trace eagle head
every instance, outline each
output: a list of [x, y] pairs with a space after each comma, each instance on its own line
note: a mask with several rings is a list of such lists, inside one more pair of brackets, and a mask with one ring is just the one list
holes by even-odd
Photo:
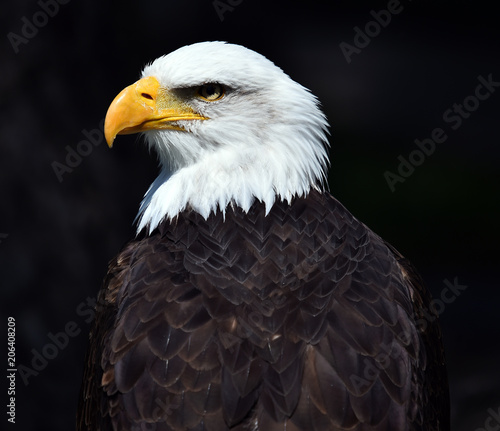
[[205, 217], [218, 210], [225, 212], [229, 205], [237, 205], [247, 212], [256, 199], [264, 203], [268, 212], [276, 199], [291, 201], [293, 197], [306, 195], [311, 187], [322, 187], [328, 162], [326, 133], [328, 125], [317, 100], [307, 89], [294, 81], [279, 68], [263, 56], [242, 46], [220, 42], [204, 42], [183, 47], [152, 62], [144, 68], [141, 79], [123, 90], [110, 105], [105, 122], [105, 136], [110, 148], [117, 134], [142, 133], [150, 147], [156, 149], [161, 165], [161, 172], [146, 194], [140, 209], [138, 231], [147, 227], [150, 232], [164, 220], [173, 218], [183, 210], [195, 210]]

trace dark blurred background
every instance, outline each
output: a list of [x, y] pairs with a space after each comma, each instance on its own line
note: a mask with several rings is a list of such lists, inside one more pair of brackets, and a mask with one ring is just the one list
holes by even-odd
[[[137, 79], [144, 64], [181, 46], [203, 40], [223, 40], [244, 45], [265, 55], [320, 98], [331, 125], [331, 154], [330, 191], [360, 219], [397, 248], [417, 266], [433, 294], [443, 328], [451, 390], [453, 430], [472, 431], [484, 425], [500, 405], [500, 353], [498, 263], [499, 221], [500, 87], [492, 82], [480, 90], [481, 101], [474, 94], [482, 79], [500, 83], [499, 16], [488, 2], [403, 0], [360, 2], [211, 0], [171, 1], [45, 1], [5, 1], [0, 16], [2, 41], [0, 45], [0, 266], [2, 333], [6, 334], [7, 316], [16, 318], [16, 359], [19, 370], [16, 382], [16, 430], [73, 430], [92, 304], [111, 258], [134, 233], [133, 222], [141, 198], [157, 173], [156, 160], [134, 135], [121, 137], [112, 151], [107, 148], [98, 129], [115, 94]], [[419, 164], [409, 176], [409, 167], [391, 189], [383, 173], [399, 175], [398, 166], [418, 148], [414, 140], [430, 139], [435, 128], [441, 128], [448, 137], [422, 160], [415, 152], [412, 159]], [[399, 11], [384, 28], [370, 23], [378, 11], [390, 7]], [[374, 35], [368, 42], [356, 33], [355, 26]], [[451, 298], [445, 281], [462, 286]], [[89, 135], [96, 146], [77, 145]], [[4, 378], [0, 393], [6, 397], [8, 381]], [[341, 48], [354, 50], [346, 57]], [[2, 422], [10, 425], [4, 412]]]

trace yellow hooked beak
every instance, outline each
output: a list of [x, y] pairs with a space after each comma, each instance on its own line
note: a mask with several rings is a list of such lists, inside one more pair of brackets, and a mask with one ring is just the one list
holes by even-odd
[[181, 126], [174, 122], [181, 120], [204, 120], [209, 119], [198, 114], [187, 104], [165, 88], [161, 88], [157, 79], [153, 77], [145, 77], [127, 87], [118, 94], [111, 104], [107, 112], [104, 127], [105, 137], [110, 149], [117, 134], [132, 134], [147, 130], [159, 129], [184, 130]]

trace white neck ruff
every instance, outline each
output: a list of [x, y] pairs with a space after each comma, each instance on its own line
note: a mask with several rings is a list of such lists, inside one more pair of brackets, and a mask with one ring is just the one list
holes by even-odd
[[[160, 154], [162, 167], [160, 175], [152, 184], [146, 194], [137, 217], [139, 220], [137, 232], [147, 228], [150, 234], [164, 219], [172, 219], [188, 208], [200, 213], [206, 220], [211, 213], [219, 210], [224, 212], [229, 205], [235, 205], [247, 212], [256, 199], [266, 204], [266, 215], [277, 199], [290, 202], [293, 197], [307, 195], [311, 188], [322, 189], [326, 177], [327, 157], [324, 132], [321, 130], [321, 136], [299, 133], [294, 136], [301, 141], [299, 145], [290, 138], [277, 139], [272, 145], [253, 147], [222, 147], [213, 152], [208, 152], [196, 162], [180, 168], [172, 173]], [[302, 154], [297, 154], [299, 148]]]

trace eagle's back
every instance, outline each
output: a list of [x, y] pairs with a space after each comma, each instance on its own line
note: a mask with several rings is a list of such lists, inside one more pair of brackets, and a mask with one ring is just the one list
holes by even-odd
[[237, 208], [211, 214], [207, 220], [195, 212], [185, 211], [171, 222], [164, 221], [152, 234], [130, 242], [111, 264], [97, 307], [97, 316], [92, 328], [77, 428], [81, 430], [290, 430], [448, 430], [448, 396], [441, 338], [436, 319], [428, 319], [430, 299], [411, 266], [399, 254], [354, 217], [329, 194], [314, 191], [304, 198], [295, 198], [292, 203], [276, 202], [267, 216], [264, 205], [256, 201], [247, 214]]

